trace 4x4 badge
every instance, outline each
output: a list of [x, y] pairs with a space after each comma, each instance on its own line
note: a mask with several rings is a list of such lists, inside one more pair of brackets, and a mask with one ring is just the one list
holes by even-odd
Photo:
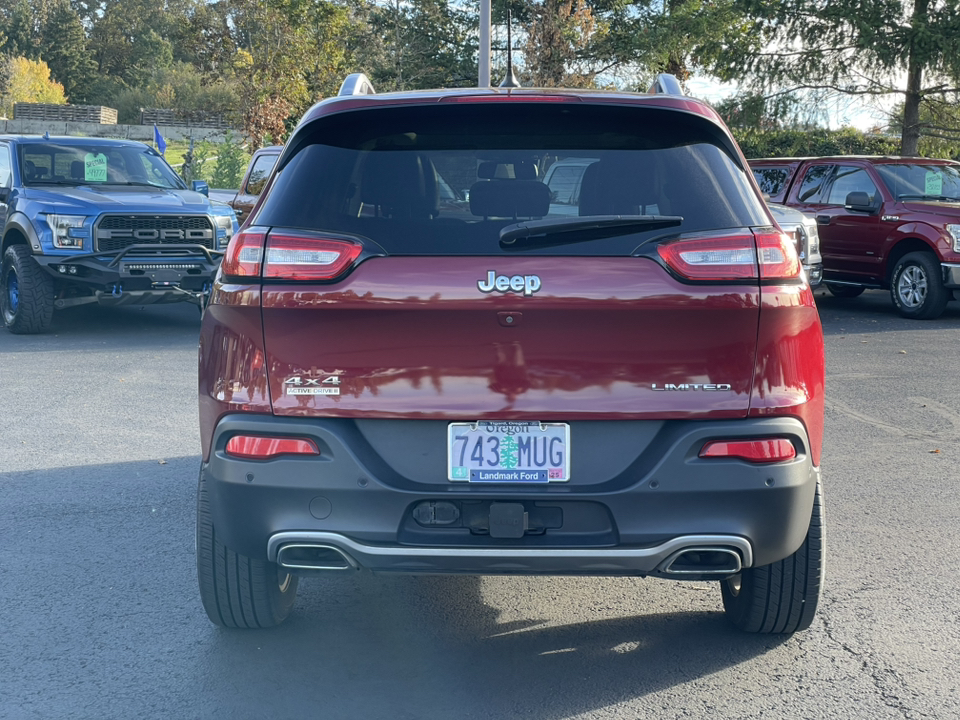
[[286, 388], [286, 395], [340, 395], [340, 377], [332, 374], [331, 376], [311, 378], [307, 377], [296, 376], [286, 379], [283, 384]]
[[488, 293], [495, 291], [504, 293], [511, 292], [519, 293], [526, 296], [530, 296], [541, 288], [541, 281], [538, 275], [516, 275], [512, 276], [498, 275], [492, 270], [487, 273], [487, 280], [479, 280], [476, 285], [481, 292]]

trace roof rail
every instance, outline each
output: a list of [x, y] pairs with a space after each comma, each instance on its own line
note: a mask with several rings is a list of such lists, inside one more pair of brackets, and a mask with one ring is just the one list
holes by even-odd
[[347, 76], [339, 89], [338, 96], [367, 95], [377, 94], [371, 82], [364, 73], [354, 73]]
[[684, 91], [676, 77], [672, 74], [666, 73], [659, 73], [656, 77], [648, 92], [652, 94], [685, 95]]

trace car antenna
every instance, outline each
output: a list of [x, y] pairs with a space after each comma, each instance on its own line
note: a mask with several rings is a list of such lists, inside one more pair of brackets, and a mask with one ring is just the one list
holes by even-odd
[[504, 88], [520, 88], [521, 84], [514, 73], [512, 61], [512, 39], [511, 35], [512, 15], [512, 11], [508, 10], [507, 15], [507, 72], [499, 87]]
[[44, 134], [43, 137], [44, 140], [50, 140], [49, 131], [48, 129]]

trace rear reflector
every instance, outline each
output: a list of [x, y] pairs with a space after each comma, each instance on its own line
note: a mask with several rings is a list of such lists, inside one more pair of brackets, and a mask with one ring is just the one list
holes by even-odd
[[228, 276], [251, 277], [259, 276], [265, 236], [263, 232], [255, 232], [243, 231], [234, 236], [230, 241], [221, 264], [221, 269], [224, 275]]
[[661, 257], [674, 272], [690, 280], [707, 281], [741, 280], [757, 278], [757, 260], [755, 240], [752, 234], [705, 238], [701, 237], [676, 240], [660, 244], [657, 249]]
[[754, 463], [772, 463], [790, 460], [796, 457], [796, 450], [791, 442], [784, 438], [769, 439], [725, 441], [716, 441], [706, 444], [698, 455], [702, 458], [735, 458]]
[[310, 455], [320, 455], [319, 450], [314, 442], [308, 439], [300, 438], [284, 438], [240, 435], [232, 437], [228, 442], [226, 448], [226, 453], [231, 456], [252, 459], [267, 459], [275, 456], [287, 454]]
[[271, 233], [267, 245], [264, 269], [264, 277], [277, 278], [292, 280], [330, 280], [337, 277], [350, 267], [363, 250], [362, 246], [358, 243], [347, 240], [284, 235]]

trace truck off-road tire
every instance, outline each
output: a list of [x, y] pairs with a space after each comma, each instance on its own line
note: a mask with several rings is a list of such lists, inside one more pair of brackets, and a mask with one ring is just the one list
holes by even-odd
[[52, 322], [54, 307], [54, 287], [53, 280], [34, 259], [28, 247], [20, 244], [9, 246], [3, 255], [0, 267], [0, 306], [4, 323], [10, 331], [16, 334], [33, 334], [45, 332]]
[[824, 518], [821, 485], [817, 482], [810, 528], [802, 545], [793, 555], [769, 565], [744, 569], [737, 576], [720, 581], [725, 614], [740, 630], [753, 633], [784, 634], [806, 629], [810, 626], [817, 609], [823, 580], [824, 564]]
[[833, 296], [840, 298], [854, 298], [859, 296], [864, 292], [865, 288], [851, 285], [841, 285], [830, 283], [825, 283], [828, 290]]
[[238, 554], [222, 544], [217, 537], [212, 521], [206, 484], [201, 474], [198, 493], [196, 553], [199, 588], [204, 609], [213, 623], [222, 627], [247, 629], [272, 627], [280, 624], [289, 614], [296, 598], [299, 578], [285, 571], [278, 565], [263, 559], [254, 559]]
[[914, 252], [906, 255], [896, 264], [891, 281], [891, 296], [898, 311], [904, 317], [914, 319], [935, 319], [943, 313], [951, 294], [943, 285], [941, 267], [935, 256], [927, 252]]

